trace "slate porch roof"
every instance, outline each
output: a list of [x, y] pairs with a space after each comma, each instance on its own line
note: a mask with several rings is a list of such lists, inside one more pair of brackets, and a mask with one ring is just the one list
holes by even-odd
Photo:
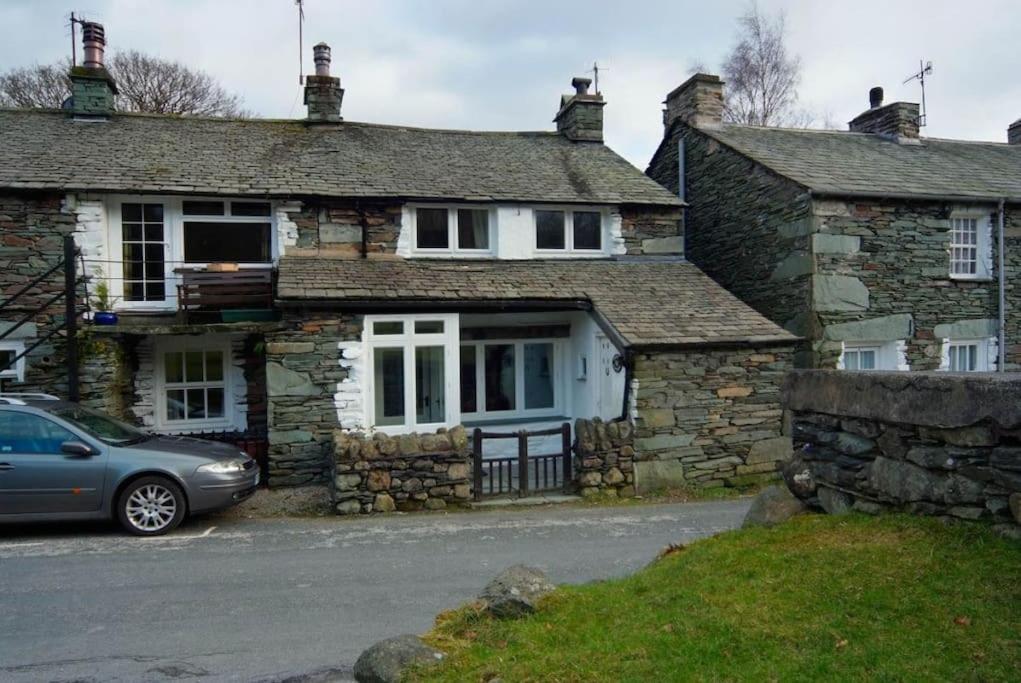
[[63, 111], [35, 110], [0, 110], [0, 188], [20, 188], [226, 195], [368, 197], [524, 202], [681, 205], [678, 199], [601, 143], [575, 143], [554, 132], [478, 132], [428, 129], [349, 122], [309, 125], [300, 120], [233, 120], [118, 113], [105, 122], [74, 121]]
[[588, 302], [631, 347], [682, 346], [721, 344], [789, 343], [798, 339], [750, 308], [691, 264], [682, 260], [621, 259], [617, 260], [474, 261], [379, 259], [330, 259], [286, 256], [280, 263], [277, 295], [280, 305], [327, 304], [343, 311], [345, 303], [368, 305], [396, 302], [407, 306], [415, 302], [445, 302], [466, 307], [487, 302]]
[[900, 144], [878, 135], [840, 131], [789, 129], [726, 124], [717, 129], [697, 128], [699, 132], [722, 143], [757, 162], [819, 194], [870, 195], [880, 194], [924, 198], [949, 198], [1021, 201], [1021, 145], [931, 138], [922, 137], [919, 144]]

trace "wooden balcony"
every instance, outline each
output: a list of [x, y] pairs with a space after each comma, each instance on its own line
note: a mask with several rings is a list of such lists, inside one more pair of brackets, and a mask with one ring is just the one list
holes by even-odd
[[269, 269], [244, 269], [232, 271], [211, 271], [203, 269], [179, 268], [174, 271], [180, 278], [177, 290], [178, 313], [187, 320], [211, 320], [233, 322], [242, 319], [263, 319], [273, 310], [274, 286], [274, 271]]

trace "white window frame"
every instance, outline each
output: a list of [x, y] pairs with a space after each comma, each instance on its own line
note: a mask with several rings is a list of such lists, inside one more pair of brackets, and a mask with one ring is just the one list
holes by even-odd
[[[841, 354], [838, 366], [839, 369], [852, 369], [858, 371], [874, 371], [882, 369], [882, 350], [879, 345], [865, 344], [845, 344]], [[861, 353], [873, 352], [873, 368], [861, 368]], [[855, 368], [848, 368], [848, 354], [857, 354], [859, 367]]]
[[[940, 370], [951, 372], [994, 372], [997, 358], [996, 351], [997, 338], [964, 339], [944, 339], [942, 344], [941, 363]], [[972, 370], [951, 370], [951, 364], [952, 349], [965, 348], [965, 347], [976, 346], [976, 367]]]
[[[992, 260], [991, 217], [989, 213], [976, 210], [957, 210], [952, 212], [949, 221], [949, 278], [959, 280], [986, 280], [992, 277]], [[958, 248], [975, 248], [975, 273], [954, 273], [954, 267], [959, 261], [954, 258], [954, 251]], [[957, 221], [974, 221], [976, 238], [975, 245], [954, 242]]]
[[906, 345], [904, 340], [894, 340], [892, 341], [867, 341], [843, 342], [841, 354], [838, 360], [837, 369], [847, 370], [847, 354], [864, 351], [873, 351], [875, 355], [875, 368], [855, 370], [864, 372], [881, 371], [905, 371], [909, 369], [906, 358]]
[[[13, 380], [19, 382], [23, 382], [25, 373], [25, 357], [21, 357], [15, 363], [13, 367], [0, 371], [0, 380]], [[24, 352], [25, 348], [24, 342], [20, 341], [0, 341], [0, 351], [6, 351], [13, 352], [15, 356]]]
[[[183, 203], [187, 201], [220, 201], [226, 203], [225, 212], [229, 215], [215, 216], [187, 216], [188, 220], [208, 222], [239, 223], [268, 222], [271, 241], [270, 261], [263, 263], [238, 263], [240, 269], [271, 269], [279, 258], [280, 250], [275, 203], [264, 198], [146, 195], [112, 195], [107, 198], [106, 209], [108, 218], [107, 239], [108, 248], [106, 258], [108, 262], [100, 264], [109, 277], [109, 291], [114, 311], [150, 311], [163, 312], [177, 309], [177, 286], [182, 279], [174, 268], [193, 268], [199, 270], [207, 268], [209, 263], [194, 262], [184, 263], [184, 224]], [[123, 226], [121, 206], [126, 203], [151, 204], [162, 204], [164, 208], [164, 266], [165, 298], [161, 301], [125, 301], [123, 256]], [[229, 206], [230, 201], [247, 202], [268, 202], [270, 206], [270, 216], [231, 216]], [[86, 266], [91, 266], [86, 259]]]
[[[568, 256], [576, 258], [580, 256], [599, 257], [604, 256], [608, 253], [610, 234], [610, 222], [609, 211], [604, 207], [597, 207], [562, 205], [537, 205], [532, 208], [531, 246], [534, 254], [545, 257], [561, 257]], [[538, 227], [537, 220], [539, 211], [559, 211], [564, 213], [565, 245], [564, 249], [539, 249], [538, 244]], [[600, 249], [577, 249], [574, 245], [574, 212], [589, 213], [597, 213], [600, 217]]]
[[[475, 348], [476, 392], [476, 412], [461, 414], [461, 418], [466, 422], [501, 419], [514, 420], [552, 417], [563, 415], [565, 410], [564, 362], [566, 357], [564, 338], [540, 338], [465, 340], [460, 341], [459, 347], [471, 346]], [[509, 345], [514, 347], [515, 377], [515, 406], [514, 410], [498, 411], [486, 411], [485, 406], [485, 367], [484, 346]], [[554, 369], [553, 378], [554, 404], [551, 408], [524, 409], [524, 348], [525, 344], [552, 344]]]
[[[365, 383], [364, 422], [370, 429], [389, 434], [432, 432], [440, 428], [449, 428], [459, 423], [460, 389], [458, 372], [460, 324], [459, 314], [368, 315], [364, 317], [363, 340], [365, 351]], [[377, 425], [375, 419], [375, 349], [401, 347], [404, 351], [404, 405], [405, 423], [400, 425]], [[445, 421], [433, 423], [417, 423], [415, 400], [416, 393], [414, 348], [420, 346], [442, 346], [444, 350], [444, 381]], [[415, 333], [414, 326], [417, 321], [442, 321], [444, 325], [443, 333]], [[401, 333], [392, 335], [374, 333], [374, 325], [381, 322], [400, 322], [404, 325]]]
[[[481, 258], [494, 256], [495, 252], [497, 212], [494, 207], [480, 204], [439, 204], [417, 203], [408, 205], [407, 215], [410, 227], [411, 247], [411, 253], [415, 255], [448, 256], [456, 255], [477, 257]], [[458, 210], [479, 210], [487, 212], [488, 232], [488, 249], [463, 249], [458, 247], [458, 235], [457, 214]], [[447, 211], [447, 220], [448, 230], [447, 234], [448, 244], [447, 248], [418, 248], [418, 238], [417, 213], [418, 209], [438, 209]]]
[[[156, 430], [171, 433], [218, 432], [238, 430], [239, 426], [235, 394], [232, 349], [231, 340], [222, 336], [206, 335], [186, 338], [176, 337], [161, 337], [156, 340], [154, 351], [155, 357], [153, 363], [155, 373], [154, 422]], [[207, 387], [211, 385], [223, 385], [224, 401], [224, 415], [220, 418], [210, 418], [198, 420], [168, 420], [167, 415], [167, 391], [173, 388], [187, 388], [192, 384]], [[201, 351], [221, 351], [223, 361], [222, 382], [181, 383], [168, 388], [163, 355], [170, 352]]]

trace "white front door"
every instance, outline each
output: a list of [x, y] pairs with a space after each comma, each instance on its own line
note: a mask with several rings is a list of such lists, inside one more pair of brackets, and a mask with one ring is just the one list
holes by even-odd
[[598, 416], [605, 420], [619, 416], [623, 406], [618, 404], [616, 386], [618, 382], [613, 365], [613, 359], [618, 353], [616, 348], [605, 335], [596, 334], [596, 342], [598, 351], [597, 378], [596, 386], [597, 394], [597, 408]]

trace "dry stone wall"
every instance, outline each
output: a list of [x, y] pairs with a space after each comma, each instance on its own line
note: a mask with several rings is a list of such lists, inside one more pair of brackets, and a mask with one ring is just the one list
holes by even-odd
[[787, 378], [783, 392], [785, 406], [791, 410], [795, 457], [784, 467], [784, 476], [793, 494], [833, 514], [856, 510], [871, 513], [892, 510], [969, 519], [985, 519], [1000, 523], [1021, 523], [1021, 374], [975, 374], [843, 372], [838, 371], [796, 371]]
[[434, 434], [391, 437], [381, 433], [368, 435], [337, 430], [334, 434], [334, 444], [331, 492], [335, 511], [341, 514], [445, 509], [466, 504], [472, 496], [471, 485], [472, 457], [464, 427], [459, 426], [449, 430], [441, 430]]
[[579, 419], [575, 421], [575, 437], [573, 461], [573, 475], [579, 494], [585, 497], [601, 494], [628, 498], [635, 494], [634, 479], [634, 427], [629, 420], [615, 420], [608, 423], [596, 418], [591, 420]]
[[639, 353], [634, 360], [636, 435], [636, 482], [640, 492], [659, 488], [681, 486], [746, 486], [776, 476], [777, 467], [790, 456], [790, 440], [781, 433], [782, 415], [779, 392], [783, 376], [790, 366], [793, 352], [790, 345], [758, 348], [713, 349], [705, 348], [665, 353]]

